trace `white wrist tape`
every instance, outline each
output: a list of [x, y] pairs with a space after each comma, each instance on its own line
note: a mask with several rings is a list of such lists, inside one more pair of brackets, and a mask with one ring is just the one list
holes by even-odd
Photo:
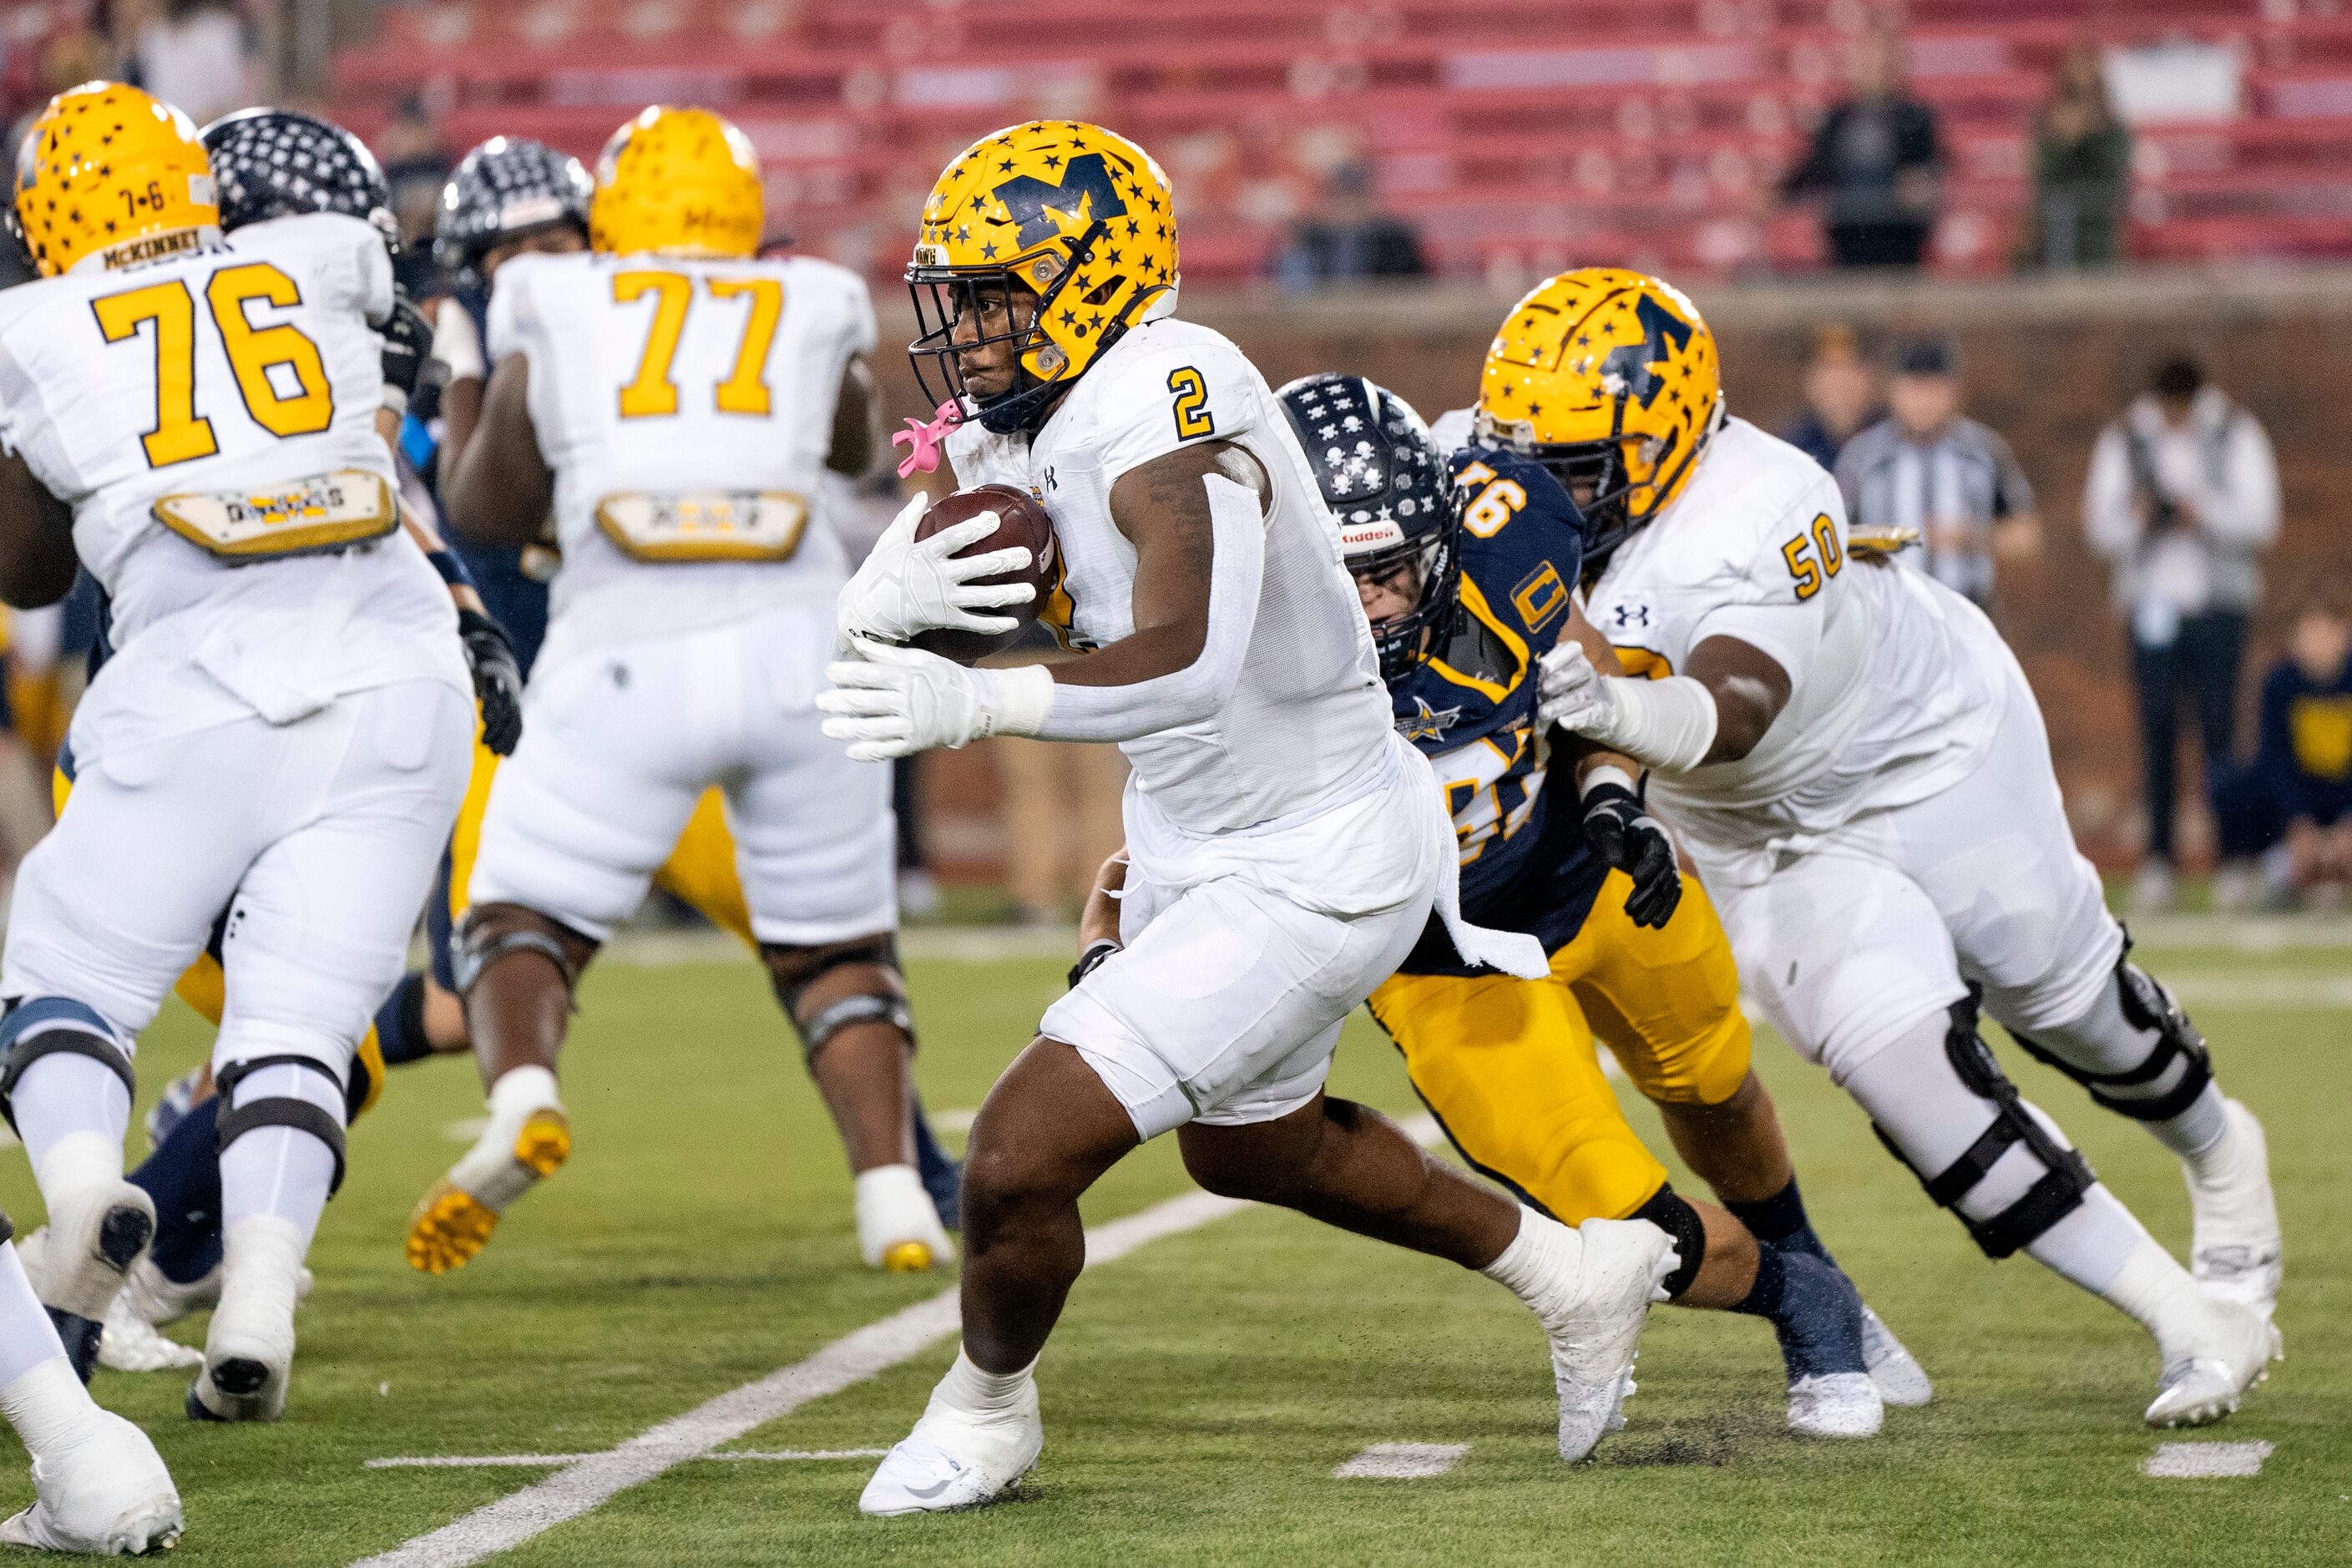
[[1129, 685], [1099, 687], [1048, 682], [1051, 711], [1033, 733], [1048, 740], [1105, 742], [1131, 740], [1208, 720], [1224, 704], [1237, 684], [1253, 630], [1263, 579], [1265, 525], [1256, 495], [1250, 489], [1218, 475], [1204, 476], [1212, 521], [1213, 560], [1207, 629], [1200, 655], [1186, 668]]
[[487, 379], [487, 367], [482, 345], [470, 311], [457, 299], [445, 298], [438, 306], [431, 356], [446, 366], [449, 381]]
[[1605, 724], [1588, 726], [1582, 731], [1591, 739], [1649, 766], [1680, 773], [1698, 766], [1713, 745], [1719, 720], [1714, 697], [1702, 683], [1687, 676], [1659, 680], [1612, 678], [1606, 681], [1610, 702]]
[[1580, 784], [1580, 796], [1588, 796], [1596, 789], [1605, 784], [1614, 784], [1631, 793], [1639, 794], [1637, 782], [1622, 769], [1612, 764], [1603, 763], [1593, 767], [1584, 775]]
[[1056, 689], [1048, 666], [1034, 665], [1008, 668], [973, 669], [971, 673], [979, 684], [981, 699], [992, 722], [986, 733], [1029, 737], [1038, 736], [1055, 700]]

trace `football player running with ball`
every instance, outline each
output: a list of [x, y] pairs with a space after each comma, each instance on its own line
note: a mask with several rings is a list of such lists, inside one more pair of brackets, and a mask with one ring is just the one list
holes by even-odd
[[919, 1421], [875, 1471], [859, 1506], [879, 1516], [973, 1507], [1002, 1498], [1034, 1463], [1044, 1442], [1034, 1366], [1086, 1258], [1078, 1196], [1142, 1141], [1176, 1131], [1188, 1170], [1210, 1191], [1272, 1203], [1488, 1273], [1532, 1307], [1552, 1342], [1563, 1458], [1585, 1456], [1618, 1416], [1646, 1306], [1675, 1263], [1670, 1237], [1649, 1222], [1594, 1221], [1574, 1231], [1426, 1156], [1388, 1120], [1321, 1089], [1343, 1018], [1405, 957], [1435, 907], [1464, 954], [1543, 973], [1538, 943], [1464, 925], [1457, 917], [1453, 834], [1428, 764], [1392, 730], [1370, 637], [1307, 463], [1264, 379], [1218, 333], [1174, 320], [1179, 264], [1169, 182], [1143, 151], [1093, 124], [1045, 121], [980, 140], [948, 165], [927, 202], [908, 277], [925, 331], [911, 350], [926, 385], [965, 414], [947, 446], [963, 484], [1007, 483], [1036, 496], [1054, 523], [1066, 574], [1050, 607], [1086, 657], [1045, 668], [976, 670], [902, 645], [928, 630], [1006, 631], [1013, 618], [982, 613], [1029, 594], [972, 581], [1023, 561], [952, 554], [968, 539], [953, 527], [917, 543], [918, 498], [842, 595], [841, 625], [859, 657], [833, 666], [826, 730], [877, 760], [1003, 733], [1120, 743], [1135, 770], [1124, 807], [1130, 858], [1119, 949], [1078, 980], [991, 1091], [971, 1131], [966, 1173], [961, 1352]]
[[[1572, 637], [1606, 669], [1617, 661], [1574, 605], [1584, 525], [1556, 478], [1532, 460], [1489, 449], [1441, 457], [1417, 414], [1392, 394], [1363, 379], [1326, 374], [1289, 384], [1279, 393], [1334, 516], [1388, 684], [1397, 729], [1431, 757], [1455, 816], [1465, 913], [1483, 924], [1537, 935], [1551, 956], [1549, 976], [1532, 982], [1465, 965], [1442, 930], [1432, 928], [1369, 1004], [1402, 1054], [1417, 1091], [1470, 1163], [1559, 1219], [1647, 1217], [1674, 1235], [1682, 1261], [1664, 1287], [1678, 1304], [1759, 1315], [1772, 1323], [1784, 1356], [1790, 1427], [1808, 1436], [1861, 1437], [1880, 1430], [1883, 1400], [1920, 1405], [1932, 1392], [1923, 1371], [1863, 1303], [1808, 1224], [1773, 1103], [1748, 1067], [1750, 1038], [1727, 941], [1702, 889], [1681, 879], [1671, 841], [1643, 808], [1633, 763], [1568, 736], [1553, 745], [1536, 718], [1536, 661]], [[1597, 1035], [1660, 1111], [1678, 1149], [1726, 1205], [1685, 1199], [1628, 1124], [1594, 1053]]]
[[48, 1302], [66, 1320], [99, 1319], [154, 1232], [152, 1199], [121, 1173], [136, 1038], [227, 910], [219, 946], [226, 996], [214, 1053], [225, 1279], [188, 1413], [215, 1419], [276, 1419], [286, 1397], [303, 1258], [342, 1169], [347, 1080], [371, 1014], [400, 974], [410, 932], [463, 791], [475, 721], [471, 686], [449, 592], [400, 523], [391, 454], [377, 428], [394, 289], [383, 235], [363, 220], [328, 211], [274, 217], [224, 237], [206, 153], [182, 115], [132, 88], [96, 82], [54, 99], [30, 134], [18, 171], [15, 212], [43, 279], [0, 295], [0, 590], [18, 605], [54, 601], [68, 589], [78, 555], [110, 597], [114, 655], [91, 682], [71, 728], [79, 780], [56, 827], [24, 863], [0, 964], [0, 1103], [19, 1128], [49, 1208]]
[[[1837, 488], [1811, 458], [1723, 410], [1715, 341], [1687, 300], [1670, 286], [1632, 272], [1589, 268], [1551, 279], [1513, 310], [1488, 353], [1476, 421], [1483, 443], [1531, 457], [1559, 476], [1592, 524], [1587, 606], [1631, 676], [1607, 674], [1570, 641], [1542, 660], [1542, 718], [1650, 766], [1653, 799], [1705, 874], [1748, 983], [1780, 1032], [1864, 1107], [1883, 1140], [1992, 1258], [2021, 1251], [2141, 1321], [2158, 1343], [2161, 1389], [2145, 1415], [2156, 1426], [2210, 1423], [2232, 1412], [2274, 1356], [2281, 1245], [2260, 1123], [2216, 1087], [2207, 1046], [2167, 992], [2137, 965], [2067, 826], [2039, 710], [2017, 661], [1979, 609], [1922, 574], [1892, 570], [1884, 551], [1848, 538]], [[1980, 1008], [2107, 1109], [2137, 1121], [2182, 1160], [2196, 1216], [2192, 1279], [2102, 1184], [2049, 1117], [2021, 1098], [1978, 1033]]]
[[507, 1206], [566, 1160], [572, 1142], [553, 1075], [578, 976], [616, 924], [635, 910], [710, 785], [720, 787], [751, 933], [848, 1149], [861, 1251], [877, 1266], [922, 1269], [948, 1260], [953, 1250], [913, 1163], [910, 1019], [898, 972], [888, 774], [824, 737], [814, 706], [847, 564], [836, 535], [811, 514], [824, 470], [863, 473], [877, 447], [866, 363], [876, 330], [865, 285], [819, 259], [756, 260], [763, 213], [757, 159], [740, 130], [705, 110], [655, 106], [617, 130], [599, 160], [588, 216], [590, 251], [512, 254], [499, 267], [486, 325], [490, 368], [477, 426], [446, 475], [444, 499], [457, 530], [473, 541], [522, 544], [537, 540], [551, 505], [563, 562], [552, 584], [549, 629], [530, 679], [524, 741], [490, 781], [457, 941], [457, 981], [489, 1099], [488, 1129], [418, 1205], [408, 1243], [411, 1262], [437, 1273], [475, 1255]]

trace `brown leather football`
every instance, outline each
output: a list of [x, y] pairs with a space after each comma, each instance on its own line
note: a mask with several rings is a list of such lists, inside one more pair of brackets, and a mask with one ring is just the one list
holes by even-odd
[[980, 579], [988, 584], [1027, 582], [1036, 589], [1036, 596], [1026, 604], [982, 613], [1013, 616], [1022, 623], [1014, 631], [994, 636], [948, 629], [928, 631], [913, 638], [913, 646], [967, 665], [1013, 642], [1036, 616], [1059, 576], [1057, 542], [1051, 520], [1040, 503], [1026, 491], [1005, 485], [986, 485], [954, 492], [930, 507], [917, 523], [916, 539], [927, 539], [941, 530], [986, 511], [996, 511], [999, 521], [994, 533], [966, 547], [959, 555], [973, 555], [1018, 545], [1031, 551], [1031, 564], [1022, 571]]

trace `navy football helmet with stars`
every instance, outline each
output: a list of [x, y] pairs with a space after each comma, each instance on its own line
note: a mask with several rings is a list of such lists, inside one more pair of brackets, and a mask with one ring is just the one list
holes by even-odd
[[449, 272], [473, 273], [484, 254], [495, 247], [557, 226], [571, 225], [586, 237], [594, 182], [581, 161], [531, 139], [499, 136], [479, 144], [466, 154], [444, 188], [436, 219], [434, 258]]
[[1444, 638], [1458, 608], [1459, 565], [1457, 506], [1447, 468], [1420, 416], [1398, 395], [1363, 377], [1322, 374], [1296, 379], [1277, 390], [1278, 396], [1310, 463], [1324, 501], [1339, 526], [1346, 565], [1357, 576], [1387, 577], [1411, 564], [1420, 571], [1420, 590], [1412, 610], [1371, 626], [1384, 679], [1393, 679], [1419, 661], [1429, 627]]
[[329, 211], [362, 219], [379, 230], [389, 250], [397, 255], [400, 242], [385, 176], [373, 155], [356, 135], [330, 122], [297, 110], [260, 108], [236, 111], [213, 121], [200, 132], [218, 192], [220, 226], [225, 233], [268, 218]]

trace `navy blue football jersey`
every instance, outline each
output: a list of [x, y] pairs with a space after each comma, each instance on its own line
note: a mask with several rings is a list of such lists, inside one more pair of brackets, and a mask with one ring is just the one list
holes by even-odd
[[[1423, 659], [1390, 685], [1398, 731], [1428, 756], [1445, 791], [1458, 836], [1463, 912], [1475, 924], [1534, 934], [1552, 951], [1578, 933], [1608, 872], [1581, 834], [1581, 812], [1572, 799], [1554, 809], [1545, 792], [1549, 747], [1538, 731], [1536, 664], [1567, 627], [1582, 555], [1583, 524], [1570, 498], [1549, 470], [1515, 455], [1472, 447], [1454, 454], [1448, 464], [1465, 503], [1459, 545], [1461, 612]], [[1410, 973], [1471, 973], [1434, 920], [1401, 968]]]

